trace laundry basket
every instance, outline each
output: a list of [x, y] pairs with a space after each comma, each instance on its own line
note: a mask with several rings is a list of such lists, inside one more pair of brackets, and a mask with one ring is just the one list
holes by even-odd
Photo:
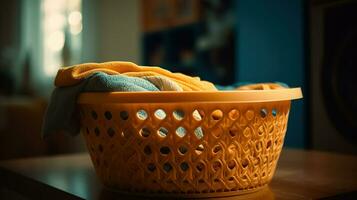
[[283, 144], [286, 130], [291, 100], [303, 97], [300, 88], [286, 89], [254, 90], [207, 92], [122, 92], [100, 93], [81, 93], [78, 102], [81, 119], [81, 131], [85, 139], [97, 175], [104, 185], [108, 188], [120, 191], [139, 194], [170, 195], [185, 197], [208, 197], [237, 195], [256, 191], [269, 183], [273, 176]]

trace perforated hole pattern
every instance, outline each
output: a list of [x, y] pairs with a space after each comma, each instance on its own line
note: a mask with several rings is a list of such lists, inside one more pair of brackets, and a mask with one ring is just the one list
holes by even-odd
[[[290, 105], [290, 101], [282, 102], [269, 102], [249, 104], [231, 103], [187, 103], [143, 104], [91, 105], [87, 104], [79, 105], [81, 116], [81, 129], [98, 176], [106, 186], [119, 190], [155, 193], [208, 194], [220, 192], [239, 192], [261, 187], [270, 182], [283, 144]], [[215, 177], [210, 179], [206, 177]]]

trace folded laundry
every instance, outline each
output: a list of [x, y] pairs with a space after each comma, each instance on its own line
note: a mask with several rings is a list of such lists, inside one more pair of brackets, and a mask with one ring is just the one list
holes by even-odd
[[209, 90], [215, 91], [217, 90], [215, 86], [211, 83], [206, 81], [202, 81], [199, 77], [193, 77], [185, 75], [181, 73], [173, 73], [167, 70], [163, 69], [159, 67], [155, 67], [139, 66], [133, 63], [129, 62], [124, 62], [114, 61], [116, 62], [94, 63], [89, 63], [81, 64], [63, 68], [58, 71], [55, 81], [55, 86], [60, 87], [73, 85], [77, 84], [86, 77], [96, 72], [101, 72], [105, 73], [109, 75], [115, 75], [120, 74], [135, 77], [159, 76], [164, 77], [171, 80], [175, 82], [185, 91], [198, 91], [202, 90], [211, 91]]

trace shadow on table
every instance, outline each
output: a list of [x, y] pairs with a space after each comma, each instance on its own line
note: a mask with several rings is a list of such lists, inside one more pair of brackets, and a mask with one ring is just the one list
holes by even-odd
[[357, 198], [357, 191], [354, 191], [346, 193], [333, 196], [324, 198], [319, 199], [321, 200], [341, 200], [339, 199], [348, 200], [356, 200]]
[[[166, 196], [164, 197], [156, 196], [150, 196], [138, 194], [130, 194], [119, 192], [114, 191], [106, 189], [103, 189], [100, 194], [100, 200], [134, 200], [155, 199], [159, 199], [163, 200], [170, 199], [180, 199], [184, 197], [177, 195]], [[273, 192], [268, 188], [270, 187], [265, 187], [265, 188], [259, 191], [253, 193], [236, 196], [216, 198], [213, 199], [215, 200], [267, 200], [274, 200], [275, 196]], [[198, 198], [201, 200], [209, 199], [211, 200], [214, 198]], [[186, 196], [186, 199], [193, 199], [191, 198], [187, 198]]]

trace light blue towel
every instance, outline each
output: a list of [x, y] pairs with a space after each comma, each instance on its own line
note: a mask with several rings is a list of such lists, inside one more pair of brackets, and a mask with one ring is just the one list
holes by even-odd
[[83, 82], [87, 82], [83, 90], [83, 92], [99, 92], [122, 91], [159, 91], [159, 90], [155, 85], [148, 81], [144, 79], [135, 77], [131, 77], [124, 75], [109, 75], [105, 73], [101, 72], [100, 72], [91, 76], [88, 81]]
[[159, 89], [150, 82], [144, 79], [122, 75], [110, 75], [100, 72], [88, 77], [76, 85], [68, 87], [62, 87], [56, 88], [53, 92], [44, 118], [44, 122], [42, 128], [42, 136], [44, 137], [57, 132], [66, 132], [72, 135], [76, 135], [79, 133], [80, 127], [78, 112], [76, 109], [77, 97], [81, 92], [96, 92], [125, 91], [159, 91]]

